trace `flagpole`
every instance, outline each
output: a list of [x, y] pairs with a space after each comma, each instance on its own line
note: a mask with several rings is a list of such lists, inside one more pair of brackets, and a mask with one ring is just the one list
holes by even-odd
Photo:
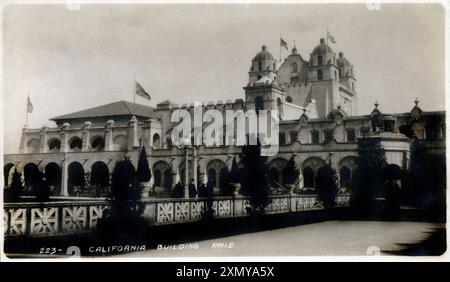
[[281, 62], [281, 37], [282, 39], [281, 34], [280, 32], [280, 36], [279, 49], [279, 62]]
[[29, 95], [27, 96], [27, 100], [26, 115], [26, 124], [25, 124], [27, 128], [28, 126], [28, 117], [29, 113], [28, 109], [29, 105], [28, 106], [29, 102]]
[[133, 74], [133, 91], [134, 89], [133, 94], [133, 115], [135, 115], [135, 105], [136, 89], [136, 83], [135, 74]]

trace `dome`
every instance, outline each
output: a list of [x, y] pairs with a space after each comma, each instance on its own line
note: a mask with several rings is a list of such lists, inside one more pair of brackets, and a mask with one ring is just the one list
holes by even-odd
[[339, 67], [352, 66], [350, 62], [345, 58], [343, 52], [339, 52], [339, 56], [337, 60], [336, 61], [336, 62], [338, 66]]
[[320, 44], [313, 49], [313, 54], [324, 54], [328, 52], [333, 52], [331, 48], [326, 44], [324, 39], [322, 37], [320, 40]]
[[273, 56], [269, 51], [268, 53], [267, 48], [264, 44], [262, 47], [262, 50], [254, 57], [253, 61], [268, 60], [274, 60]]

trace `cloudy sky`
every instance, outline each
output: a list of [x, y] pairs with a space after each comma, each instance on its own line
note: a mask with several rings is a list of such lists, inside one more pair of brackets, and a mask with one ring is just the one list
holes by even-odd
[[[4, 92], [3, 96], [4, 130], [4, 149], [6, 153], [17, 151], [22, 127], [25, 122], [26, 98], [28, 93], [35, 108], [30, 117], [30, 126], [39, 128], [43, 125], [54, 126], [48, 119], [54, 116], [119, 100], [133, 100], [133, 75], [152, 96], [151, 102], [137, 98], [139, 103], [154, 105], [163, 100], [170, 99], [179, 103], [243, 98], [244, 94], [242, 87], [247, 83], [250, 61], [264, 44], [274, 56], [279, 57], [279, 38], [281, 34], [291, 49], [294, 39], [301, 55], [306, 59], [321, 37], [325, 37], [327, 27], [338, 41], [331, 47], [337, 52], [342, 51], [354, 65], [359, 97], [359, 114], [368, 114], [372, 110], [374, 101], [379, 100], [381, 111], [390, 112], [410, 111], [416, 96], [423, 110], [441, 110], [445, 109], [444, 94], [444, 8], [437, 4], [381, 5], [381, 10], [368, 10], [366, 4], [336, 5], [287, 4], [281, 5], [82, 5], [79, 11], [69, 10], [63, 5], [7, 5], [3, 11]], [[285, 50], [281, 57], [288, 56]]]

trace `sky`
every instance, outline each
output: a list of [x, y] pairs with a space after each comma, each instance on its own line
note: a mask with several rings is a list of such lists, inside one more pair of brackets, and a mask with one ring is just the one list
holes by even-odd
[[[213, 101], [243, 98], [251, 60], [264, 44], [277, 59], [279, 56], [279, 39], [281, 35], [291, 49], [295, 40], [298, 51], [307, 61], [311, 52], [328, 30], [336, 38], [336, 44], [329, 44], [336, 53], [342, 51], [354, 67], [358, 97], [358, 114], [370, 114], [377, 99], [381, 111], [394, 113], [410, 111], [416, 96], [420, 102], [419, 106], [426, 111], [445, 109], [445, 81], [444, 77], [445, 57], [445, 10], [440, 4], [381, 4], [381, 10], [369, 10], [365, 4], [180, 4], [123, 5], [81, 5], [80, 10], [70, 10], [64, 5], [7, 5], [3, 11], [3, 103], [4, 153], [18, 152], [21, 129], [25, 123], [27, 94], [35, 107], [29, 117], [29, 127], [56, 126], [49, 119], [56, 116], [120, 100], [133, 101], [134, 77], [152, 97], [152, 102], [139, 97], [135, 102], [153, 106], [167, 98], [181, 104], [196, 101]], [[282, 50], [282, 59], [291, 52]]]

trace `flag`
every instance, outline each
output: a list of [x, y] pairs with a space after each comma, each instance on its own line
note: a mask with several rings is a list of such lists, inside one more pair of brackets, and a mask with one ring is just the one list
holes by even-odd
[[31, 102], [29, 96], [27, 99], [27, 113], [32, 113], [33, 109], [33, 106]]
[[151, 97], [150, 96], [144, 89], [136, 80], [135, 83], [136, 85], [135, 89], [136, 93], [134, 93], [140, 96], [149, 100], [151, 100]]
[[284, 49], [288, 50], [288, 47], [286, 42], [280, 37], [280, 46], [286, 48]]
[[332, 35], [327, 31], [327, 36], [328, 40], [335, 44], [336, 44], [336, 42], [334, 36]]

